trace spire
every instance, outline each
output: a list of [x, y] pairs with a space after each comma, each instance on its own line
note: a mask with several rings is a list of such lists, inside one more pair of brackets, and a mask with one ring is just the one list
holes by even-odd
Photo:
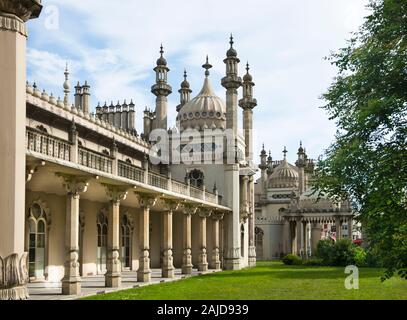
[[286, 160], [286, 155], [288, 152], [286, 148], [286, 146], [284, 146], [283, 155], [284, 153], [284, 160]]
[[63, 85], [64, 93], [64, 104], [67, 105], [69, 104], [69, 94], [70, 90], [69, 81], [69, 77], [68, 62], [66, 62], [66, 66], [64, 74], [65, 76], [65, 80]]
[[184, 79], [181, 84], [181, 88], [177, 91], [180, 93], [180, 104], [176, 107], [176, 111], [179, 112], [184, 105], [190, 100], [190, 95], [192, 91], [190, 88], [190, 85], [188, 81], [187, 80], [187, 73], [186, 69], [184, 69], [184, 73], [183, 75]]
[[268, 159], [267, 157], [268, 162], [272, 161], [271, 150], [269, 150], [269, 154]]
[[263, 142], [262, 146], [261, 155], [266, 155], [265, 146]]
[[161, 42], [160, 49], [160, 56], [157, 61], [157, 66], [166, 66], [167, 64], [167, 62], [163, 55], [164, 53], [164, 49], [162, 44]]
[[206, 70], [205, 72], [205, 76], [208, 77], [210, 73], [209, 70], [210, 69], [213, 67], [210, 63], [209, 65], [208, 55], [206, 56], [206, 60], [205, 64], [202, 65], [202, 67]]
[[233, 36], [231, 33], [230, 38], [230, 42], [229, 40], [230, 47], [228, 51], [227, 52], [227, 57], [237, 57], [237, 53], [235, 49], [233, 47], [234, 42], [233, 40]]

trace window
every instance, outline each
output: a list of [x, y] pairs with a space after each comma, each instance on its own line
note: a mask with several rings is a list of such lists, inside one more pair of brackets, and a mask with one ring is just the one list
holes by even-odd
[[121, 225], [121, 259], [122, 267], [126, 268], [130, 268], [131, 262], [131, 229], [130, 222], [126, 213], [122, 218]]
[[39, 203], [35, 202], [29, 210], [28, 222], [28, 241], [29, 263], [29, 278], [41, 279], [45, 277], [46, 253], [47, 219], [46, 213]]
[[103, 211], [98, 214], [97, 223], [97, 260], [98, 264], [97, 268], [99, 273], [104, 273], [106, 270], [107, 247], [108, 222], [106, 215]]
[[202, 188], [204, 184], [204, 175], [202, 171], [197, 169], [195, 169], [187, 173], [187, 179], [191, 180], [190, 181], [191, 186], [194, 186], [198, 188]]
[[258, 260], [262, 260], [263, 258], [263, 243], [264, 231], [260, 228], [259, 227], [255, 227], [255, 242], [257, 258]]

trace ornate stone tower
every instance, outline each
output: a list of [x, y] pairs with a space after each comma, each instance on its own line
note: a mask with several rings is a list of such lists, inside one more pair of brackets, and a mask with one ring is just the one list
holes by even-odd
[[246, 159], [251, 165], [253, 161], [253, 138], [252, 134], [253, 128], [253, 108], [257, 106], [257, 100], [253, 96], [253, 91], [254, 83], [252, 77], [249, 72], [249, 65], [247, 62], [246, 69], [246, 73], [243, 78], [243, 98], [239, 101], [239, 105], [243, 110], [243, 128], [245, 140], [245, 153]]
[[306, 160], [306, 156], [304, 148], [302, 146], [302, 142], [300, 142], [300, 146], [297, 153], [298, 157], [297, 161], [296, 162], [296, 166], [300, 169], [298, 170], [299, 176], [299, 193], [302, 194], [305, 190], [306, 187], [305, 182], [305, 174]]
[[155, 111], [156, 117], [153, 124], [153, 129], [159, 128], [167, 130], [167, 96], [172, 93], [172, 88], [167, 82], [167, 75], [170, 70], [167, 66], [167, 62], [163, 55], [163, 47], [161, 44], [160, 51], [161, 55], [157, 61], [157, 66], [153, 69], [156, 73], [156, 83], [152, 86], [151, 91], [156, 97], [156, 107]]
[[20, 1], [8, 0], [0, 0], [0, 113], [3, 115], [0, 120], [0, 149], [4, 153], [0, 160], [0, 167], [2, 171], [2, 181], [0, 185], [0, 232], [2, 239], [0, 243], [0, 300], [19, 299], [24, 299], [29, 296], [25, 285], [28, 281], [27, 262], [27, 255], [24, 251], [25, 210], [25, 138], [26, 104], [25, 90], [26, 86], [26, 44], [27, 32], [25, 22], [39, 16], [42, 8], [39, 0], [24, 0]]
[[[225, 257], [225, 268], [234, 270], [240, 268], [240, 249], [241, 245], [240, 230], [240, 192], [239, 165], [237, 161], [237, 157], [233, 156], [234, 161], [230, 164], [230, 157], [227, 156], [228, 163], [225, 166], [225, 184], [231, 187], [227, 189], [227, 204], [232, 210], [232, 214], [227, 217], [228, 221], [227, 238], [226, 240], [227, 246]], [[227, 52], [227, 56], [224, 62], [226, 65], [226, 75], [222, 80], [222, 85], [226, 90], [226, 128], [232, 136], [226, 147], [228, 153], [232, 152], [235, 156], [237, 149], [237, 137], [238, 125], [237, 121], [238, 95], [237, 89], [241, 86], [242, 81], [238, 74], [238, 64], [240, 61], [237, 56], [237, 52], [233, 47], [233, 38], [231, 34], [230, 41], [230, 48]]]
[[191, 88], [190, 90], [190, 85], [188, 81], [187, 80], [187, 73], [185, 69], [184, 72], [184, 79], [181, 84], [181, 88], [177, 91], [180, 93], [180, 104], [176, 107], [176, 111], [179, 112], [184, 105], [190, 101], [190, 95], [192, 92]]

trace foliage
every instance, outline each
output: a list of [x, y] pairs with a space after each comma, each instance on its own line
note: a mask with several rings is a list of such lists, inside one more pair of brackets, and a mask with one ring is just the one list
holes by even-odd
[[340, 239], [336, 241], [334, 246], [333, 247], [332, 261], [332, 265], [337, 266], [345, 266], [355, 264], [355, 252], [356, 246], [349, 240], [351, 239], [343, 238], [345, 239]]
[[302, 259], [296, 255], [292, 254], [287, 254], [282, 260], [285, 265], [301, 265], [302, 263]]
[[317, 250], [316, 255], [322, 262], [322, 264], [327, 265], [331, 265], [333, 261], [334, 246], [335, 244], [333, 240], [327, 239], [325, 240], [320, 240], [317, 245]]
[[350, 199], [354, 207], [358, 220], [362, 223], [364, 238], [385, 267], [386, 272], [383, 278], [388, 278], [396, 273], [407, 279], [407, 177], [407, 28], [407, 1], [397, 0], [370, 0], [369, 6], [372, 11], [358, 32], [354, 34], [347, 47], [331, 55], [330, 60], [338, 69], [338, 73], [332, 84], [323, 97], [327, 103], [324, 108], [337, 125], [335, 140], [326, 151], [324, 157], [318, 161], [313, 185], [324, 195], [338, 199]]
[[320, 266], [324, 265], [323, 260], [318, 258], [310, 258], [306, 260], [304, 260], [302, 261], [302, 265], [307, 266]]
[[367, 253], [365, 249], [359, 246], [357, 246], [353, 249], [354, 257], [354, 261], [355, 265], [359, 267], [363, 267], [368, 266], [367, 261]]

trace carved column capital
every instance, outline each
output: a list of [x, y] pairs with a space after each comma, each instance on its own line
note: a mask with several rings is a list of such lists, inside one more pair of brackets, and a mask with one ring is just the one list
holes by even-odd
[[196, 214], [196, 213], [198, 209], [196, 205], [191, 203], [187, 203], [185, 202], [181, 204], [181, 209], [184, 215], [192, 215]]
[[68, 195], [71, 195], [75, 197], [79, 197], [80, 193], [82, 193], [86, 192], [89, 185], [88, 181], [90, 177], [83, 176], [79, 176], [62, 173], [57, 173], [55, 174], [63, 180], [63, 184], [65, 188]]
[[211, 216], [213, 220], [222, 220], [224, 218], [224, 214], [223, 212], [215, 211], [214, 211]]
[[198, 214], [200, 218], [206, 218], [210, 217], [213, 211], [213, 209], [204, 207], [202, 207], [198, 209]]
[[39, 17], [40, 13], [42, 9], [41, 1], [37, 0], [21, 0], [17, 1], [13, 0], [0, 0], [0, 14], [4, 13], [13, 15], [25, 22], [31, 19]]
[[122, 201], [126, 199], [128, 192], [128, 187], [126, 186], [121, 186], [106, 184], [101, 184], [105, 187], [106, 194], [110, 201], [114, 203], [115, 204], [119, 204], [121, 200]]
[[166, 199], [162, 199], [163, 206], [165, 211], [169, 211], [172, 212], [178, 210], [180, 207], [180, 202], [176, 200]]
[[139, 193], [135, 192], [135, 193], [138, 197], [140, 205], [140, 206], [145, 208], [150, 209], [157, 203], [158, 197], [159, 196], [145, 193]]

